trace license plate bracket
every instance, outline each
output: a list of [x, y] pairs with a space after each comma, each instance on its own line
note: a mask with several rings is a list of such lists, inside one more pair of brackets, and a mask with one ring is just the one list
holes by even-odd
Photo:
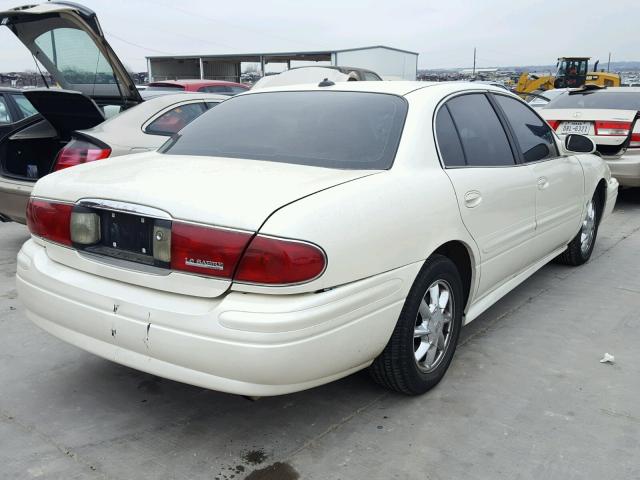
[[95, 209], [94, 212], [100, 215], [101, 237], [98, 244], [82, 247], [85, 252], [141, 264], [165, 268], [169, 268], [171, 262], [165, 262], [154, 258], [154, 233], [157, 227], [171, 228], [171, 221], [132, 213], [107, 210]]

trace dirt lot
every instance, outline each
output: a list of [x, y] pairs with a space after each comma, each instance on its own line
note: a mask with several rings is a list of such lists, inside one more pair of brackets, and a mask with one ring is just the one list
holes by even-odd
[[[13, 224], [0, 225], [0, 478], [93, 479], [281, 479], [500, 479], [640, 479], [640, 346], [640, 192], [624, 192], [613, 216], [602, 226], [592, 261], [579, 269], [550, 264], [463, 330], [463, 339], [448, 375], [434, 391], [415, 399], [386, 392], [372, 383], [364, 372], [310, 391], [252, 402], [240, 397], [209, 391], [150, 376], [87, 354], [44, 333], [26, 319], [15, 290], [15, 256], [28, 235], [24, 227]], [[615, 355], [614, 365], [598, 363], [605, 351]]]

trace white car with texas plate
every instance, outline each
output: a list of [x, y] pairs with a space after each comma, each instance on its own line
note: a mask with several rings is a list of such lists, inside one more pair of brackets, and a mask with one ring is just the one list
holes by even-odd
[[562, 137], [572, 134], [579, 134], [587, 136], [596, 144], [597, 151], [607, 162], [613, 175], [623, 187], [640, 187], [640, 114], [640, 88], [632, 87], [613, 87], [601, 88], [588, 87], [573, 90], [554, 99], [538, 112]]
[[16, 286], [29, 318], [49, 333], [90, 352], [142, 371], [215, 390], [255, 396], [283, 394], [313, 387], [368, 367], [377, 383], [406, 394], [421, 394], [440, 382], [451, 362], [461, 328], [552, 259], [579, 266], [590, 258], [600, 222], [614, 209], [618, 185], [588, 138], [573, 135], [563, 145], [545, 122], [520, 99], [500, 88], [469, 83], [381, 82], [324, 82], [314, 86], [284, 87], [237, 95], [201, 115], [158, 151], [83, 165], [46, 176], [36, 184], [28, 209], [28, 224], [33, 237], [19, 251]]

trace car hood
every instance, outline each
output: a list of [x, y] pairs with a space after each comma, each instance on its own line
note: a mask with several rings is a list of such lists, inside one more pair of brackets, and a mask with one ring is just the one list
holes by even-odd
[[51, 174], [37, 181], [32, 196], [74, 203], [82, 199], [102, 199], [120, 201], [164, 210], [175, 219], [226, 227], [256, 231], [273, 212], [283, 206], [322, 190], [378, 172], [369, 170], [342, 170], [264, 161], [210, 157], [184, 156], [148, 152], [89, 163]]
[[94, 99], [99, 103], [114, 102], [126, 105], [140, 103], [142, 99], [131, 77], [106, 40], [95, 13], [83, 6], [67, 2], [50, 2], [37, 5], [24, 6], [0, 12], [0, 26], [7, 26], [52, 76], [56, 84], [63, 89], [78, 91]]

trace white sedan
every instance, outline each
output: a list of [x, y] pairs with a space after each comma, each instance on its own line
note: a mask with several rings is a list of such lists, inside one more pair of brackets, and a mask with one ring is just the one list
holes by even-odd
[[598, 152], [608, 164], [613, 175], [623, 187], [640, 187], [640, 120], [640, 87], [608, 87], [603, 89], [591, 87], [573, 90], [553, 100], [539, 112], [562, 138], [567, 135], [577, 133], [590, 137], [596, 145]]
[[478, 84], [405, 82], [326, 82], [317, 86], [268, 89], [231, 98], [197, 118], [157, 152], [87, 164], [47, 176], [36, 184], [27, 212], [31, 236], [18, 255], [17, 290], [30, 319], [49, 333], [92, 353], [146, 372], [211, 389], [253, 396], [284, 394], [320, 385], [369, 367], [375, 381], [406, 394], [421, 394], [440, 382], [452, 359], [461, 328], [553, 258], [578, 266], [590, 258], [600, 222], [612, 211], [619, 186], [587, 137], [570, 136], [563, 145], [544, 121], [521, 100], [499, 88]]

